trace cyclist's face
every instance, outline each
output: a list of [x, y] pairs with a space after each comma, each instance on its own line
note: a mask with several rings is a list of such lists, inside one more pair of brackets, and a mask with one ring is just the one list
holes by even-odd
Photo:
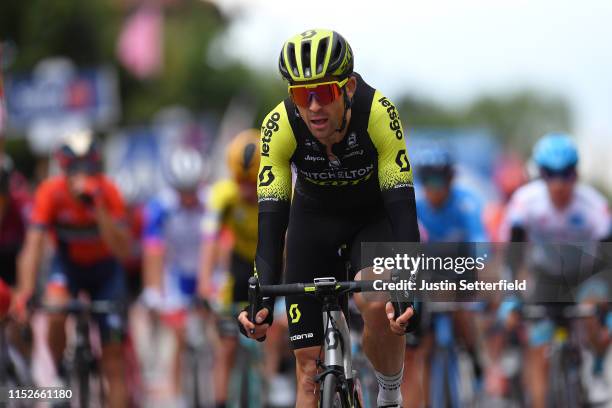
[[[298, 110], [306, 125], [314, 137], [323, 143], [327, 142], [341, 125], [344, 113], [344, 98], [340, 97], [326, 105], [321, 105], [316, 97], [312, 97], [308, 107], [302, 107], [298, 106]], [[356, 79], [352, 76], [348, 81], [344, 88], [347, 93], [348, 98], [352, 100], [356, 87]], [[335, 79], [331, 78], [325, 78], [322, 82], [327, 82]], [[350, 109], [347, 113], [347, 122], [350, 118]]]
[[553, 178], [546, 181], [547, 189], [548, 187], [549, 196], [554, 206], [561, 209], [566, 207], [570, 204], [573, 195], [576, 179], [571, 179]]
[[435, 208], [442, 207], [448, 198], [450, 189], [450, 185], [446, 184], [442, 185], [431, 186], [425, 185], [424, 188], [425, 197], [430, 204]]
[[199, 200], [198, 199], [197, 190], [185, 190], [183, 191], [178, 191], [179, 195], [179, 199], [182, 206], [185, 207], [193, 207], [197, 205]]
[[84, 171], [79, 171], [77, 172], [68, 174], [67, 176], [68, 186], [73, 195], [77, 196], [85, 191], [88, 181], [95, 175], [91, 175]]

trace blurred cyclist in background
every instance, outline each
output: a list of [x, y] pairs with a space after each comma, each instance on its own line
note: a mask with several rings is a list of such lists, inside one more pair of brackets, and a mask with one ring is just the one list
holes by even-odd
[[417, 195], [417, 205], [418, 217], [427, 232], [429, 242], [488, 242], [488, 237], [482, 222], [482, 204], [480, 199], [473, 193], [453, 183], [455, 171], [453, 160], [449, 152], [439, 147], [433, 147], [421, 152], [415, 165], [418, 177], [422, 186], [422, 194]]
[[131, 238], [131, 247], [128, 256], [123, 260], [122, 264], [126, 272], [128, 292], [131, 304], [142, 292], [142, 244], [141, 240], [144, 226], [144, 201], [142, 192], [130, 171], [120, 171], [114, 178], [115, 182], [123, 197], [126, 208], [126, 224], [130, 232]]
[[[102, 158], [98, 142], [88, 129], [67, 134], [56, 154], [63, 173], [45, 180], [36, 191], [31, 218], [31, 223], [27, 231], [24, 247], [18, 260], [18, 285], [14, 303], [16, 314], [25, 320], [24, 304], [34, 294], [37, 271], [40, 267], [46, 234], [51, 234], [56, 245], [45, 295], [45, 302], [55, 304], [63, 304], [80, 291], [86, 291], [93, 300], [124, 301], [126, 293], [124, 273], [118, 261], [125, 257], [130, 244], [129, 234], [125, 225], [125, 209], [121, 196], [114, 184], [101, 173]], [[109, 406], [122, 407], [128, 403], [122, 349], [122, 343], [125, 333], [125, 318], [123, 314], [97, 315], [103, 345], [102, 352], [102, 369], [109, 385]], [[49, 330], [48, 343], [60, 377], [65, 377], [66, 368], [62, 366], [62, 358], [66, 340], [65, 331], [65, 316], [52, 313], [49, 317]]]
[[[505, 234], [511, 242], [529, 242], [536, 245], [541, 244], [580, 243], [596, 242], [610, 235], [611, 224], [607, 201], [600, 193], [590, 186], [578, 182], [577, 166], [579, 157], [576, 145], [568, 135], [560, 133], [550, 133], [541, 138], [534, 147], [533, 158], [540, 172], [540, 178], [518, 189], [513, 195], [509, 204], [504, 225]], [[526, 371], [529, 376], [527, 383], [532, 399], [532, 406], [537, 408], [546, 406], [548, 383], [548, 364], [546, 351], [553, 335], [553, 325], [552, 320], [546, 319], [529, 326], [529, 348]], [[577, 272], [563, 265], [563, 271], [557, 263], [558, 255], [545, 257], [530, 256], [529, 267], [532, 272], [537, 272], [538, 279], [535, 290], [536, 301], [543, 299], [550, 302], [551, 294], [545, 292], [551, 288], [555, 289], [577, 279], [569, 275]], [[607, 347], [607, 342], [595, 332], [588, 335], [597, 359], [602, 359]], [[504, 320], [510, 319], [514, 313], [510, 308]], [[545, 251], [552, 246], [540, 245]], [[603, 365], [595, 363], [594, 370]], [[551, 303], [549, 307], [557, 306]], [[538, 251], [531, 251], [534, 255]]]
[[528, 177], [524, 162], [521, 158], [514, 154], [503, 154], [496, 162], [493, 173], [493, 180], [498, 191], [499, 195], [499, 199], [487, 204], [484, 211], [483, 220], [485, 224], [487, 232], [492, 242], [502, 242], [503, 240], [500, 235], [502, 223], [505, 217], [507, 205], [513, 193], [528, 181]]
[[[488, 237], [482, 222], [482, 203], [476, 195], [454, 183], [455, 165], [450, 153], [442, 147], [433, 146], [420, 152], [415, 161], [415, 171], [422, 188], [418, 191], [416, 203], [418, 219], [427, 233], [428, 242], [488, 242]], [[424, 373], [424, 390], [420, 390], [420, 381], [415, 381], [410, 376], [406, 376], [403, 385], [404, 398], [408, 406], [419, 406], [423, 398], [427, 402], [429, 395], [427, 388], [429, 370], [422, 365], [428, 366], [428, 345], [431, 341], [426, 339], [431, 333], [431, 329], [423, 319], [418, 335], [423, 341], [409, 334], [407, 337], [408, 345], [405, 364], [409, 373]], [[476, 350], [475, 324], [466, 311], [458, 309], [453, 315], [460, 337], [472, 359], [476, 375], [480, 376], [480, 366]], [[426, 311], [428, 305], [422, 304]]]
[[[0, 152], [0, 283], [5, 285], [5, 296], [11, 295], [7, 292], [16, 285], [16, 277], [17, 257], [23, 243], [25, 235], [25, 204], [14, 195], [11, 187], [11, 183], [14, 173], [12, 159], [8, 156]], [[9, 343], [17, 347], [23, 356], [29, 356], [30, 349], [29, 342], [25, 341], [29, 336], [25, 336], [28, 331], [26, 327], [21, 327], [9, 319], [7, 333]], [[21, 328], [26, 329], [22, 332]], [[10, 298], [6, 297], [5, 301]]]
[[257, 176], [260, 162], [259, 131], [255, 129], [249, 129], [240, 133], [232, 140], [227, 149], [227, 163], [232, 179], [221, 180], [215, 183], [209, 192], [207, 203], [207, 212], [203, 226], [205, 239], [203, 243], [200, 273], [201, 278], [199, 292], [203, 297], [208, 298], [212, 295], [211, 282], [213, 270], [219, 262], [221, 233], [223, 228], [230, 229], [234, 240], [229, 266], [229, 275], [221, 294], [222, 316], [220, 324], [220, 334], [223, 340], [215, 369], [215, 399], [218, 406], [224, 406], [227, 400], [228, 387], [230, 375], [235, 362], [239, 334], [233, 318], [244, 306], [248, 301], [248, 280], [252, 272], [257, 242], [257, 215], [258, 211], [257, 200]]
[[143, 254], [143, 281], [144, 287], [142, 299], [146, 306], [159, 314], [172, 329], [177, 342], [171, 376], [174, 396], [180, 404], [182, 385], [182, 358], [185, 348], [185, 327], [188, 308], [195, 299], [196, 293], [202, 235], [201, 226], [205, 211], [204, 198], [201, 190], [204, 173], [204, 159], [199, 151], [191, 147], [179, 146], [170, 153], [164, 169], [167, 180], [172, 189], [166, 190], [147, 204], [144, 213]]
[[14, 286], [16, 282], [16, 263], [17, 255], [23, 242], [25, 234], [25, 223], [23, 209], [19, 202], [15, 200], [11, 192], [10, 185], [11, 177], [13, 173], [13, 165], [11, 160], [8, 156], [0, 154], [0, 279], [10, 286]]

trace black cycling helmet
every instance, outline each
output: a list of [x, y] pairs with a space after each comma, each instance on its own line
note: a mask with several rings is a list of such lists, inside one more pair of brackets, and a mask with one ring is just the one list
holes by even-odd
[[100, 147], [98, 142], [89, 130], [82, 130], [69, 133], [66, 135], [56, 153], [56, 157], [63, 171], [68, 174], [71, 174], [82, 171], [90, 174], [94, 174], [100, 172], [102, 168], [102, 161]]
[[279, 59], [279, 70], [282, 75], [290, 84], [321, 79], [329, 75], [343, 79], [349, 76], [353, 71], [354, 62], [352, 49], [346, 40], [337, 32], [325, 29], [312, 29], [293, 36], [284, 43]]

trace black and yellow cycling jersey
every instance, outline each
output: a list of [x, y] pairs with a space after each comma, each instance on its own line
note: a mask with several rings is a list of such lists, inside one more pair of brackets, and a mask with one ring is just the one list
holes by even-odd
[[204, 233], [208, 236], [217, 235], [220, 231], [222, 226], [229, 228], [233, 234], [234, 242], [233, 252], [237, 253], [243, 259], [252, 263], [255, 257], [258, 227], [257, 220], [257, 204], [248, 202], [241, 198], [238, 184], [234, 181], [229, 179], [216, 182], [211, 188], [207, 200], [207, 214], [204, 221]]
[[[292, 166], [297, 176], [291, 211], [291, 220], [303, 214], [329, 216], [333, 214], [357, 221], [350, 225], [359, 225], [358, 221], [382, 212], [389, 221], [393, 236], [380, 238], [399, 241], [418, 241], [412, 172], [408, 157], [404, 133], [397, 110], [387, 97], [365, 83], [359, 75], [355, 74], [357, 85], [351, 106], [351, 117], [344, 138], [332, 146], [333, 159], [328, 158], [325, 146], [311, 134], [290, 98], [285, 99], [268, 114], [261, 127], [261, 161], [258, 179], [259, 221], [259, 240], [256, 257], [256, 270], [263, 284], [274, 284], [280, 280], [284, 234], [289, 221], [289, 209], [292, 191]], [[295, 257], [288, 253], [288, 269]], [[322, 230], [318, 234], [330, 233]], [[350, 240], [349, 236], [342, 240]]]
[[309, 199], [314, 207], [320, 206], [326, 209], [359, 206], [367, 207], [383, 199], [382, 194], [404, 193], [412, 187], [412, 174], [407, 154], [405, 140], [397, 109], [386, 97], [366, 84], [357, 74], [357, 89], [353, 99], [351, 120], [345, 137], [331, 149], [336, 158], [330, 161], [325, 150], [325, 146], [312, 136], [289, 98], [282, 102], [267, 116], [262, 125], [261, 160], [258, 189], [259, 203], [264, 211], [270, 211], [289, 202], [291, 192], [291, 163], [295, 167], [297, 174], [296, 190]]

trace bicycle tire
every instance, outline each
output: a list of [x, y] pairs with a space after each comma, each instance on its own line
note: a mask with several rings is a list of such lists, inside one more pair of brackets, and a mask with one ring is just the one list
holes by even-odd
[[321, 395], [320, 408], [338, 408], [345, 407], [345, 404], [343, 403], [343, 399], [339, 391], [337, 390], [339, 381], [335, 374], [329, 374], [325, 376], [321, 391]]
[[83, 355], [81, 355], [81, 351], [77, 351], [75, 356], [73, 374], [76, 373], [77, 377], [72, 379], [76, 382], [76, 388], [78, 391], [78, 395], [80, 407], [86, 408], [89, 407], [89, 398], [90, 386], [89, 382], [90, 380], [88, 363]]

